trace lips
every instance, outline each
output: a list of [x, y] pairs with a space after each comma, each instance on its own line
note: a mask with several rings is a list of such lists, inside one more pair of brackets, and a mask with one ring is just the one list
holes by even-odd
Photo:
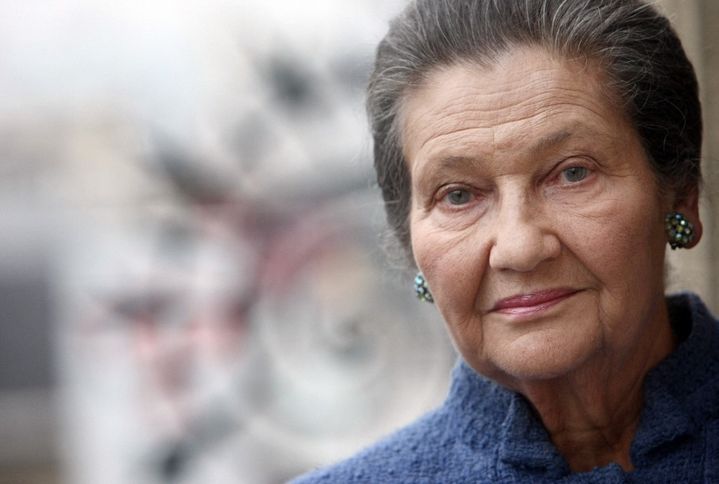
[[498, 301], [490, 311], [505, 314], [512, 314], [516, 315], [527, 314], [543, 311], [567, 299], [580, 291], [574, 289], [561, 288], [516, 295]]

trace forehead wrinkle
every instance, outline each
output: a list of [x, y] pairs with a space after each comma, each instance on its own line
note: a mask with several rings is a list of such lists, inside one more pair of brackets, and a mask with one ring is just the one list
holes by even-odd
[[[579, 110], [588, 111], [601, 120], [608, 114], [601, 112], [603, 106], [591, 102], [579, 103], [571, 96], [572, 92], [583, 92], [579, 89], [571, 89], [556, 87], [523, 99], [518, 102], [507, 101], [507, 105], [500, 107], [489, 106], [483, 109], [475, 107], [478, 96], [472, 96], [471, 104], [461, 101], [471, 95], [465, 95], [438, 109], [423, 109], [418, 116], [405, 116], [405, 135], [417, 127], [413, 139], [420, 142], [419, 146], [412, 146], [412, 153], [408, 152], [407, 136], [402, 144], [408, 159], [425, 149], [427, 144], [444, 141], [451, 137], [464, 135], [473, 130], [488, 130], [487, 138], [504, 138], [498, 134], [508, 131], [510, 140], [517, 136], [513, 125], [538, 118], [543, 119], [553, 116], [565, 116]], [[502, 119], [501, 125], [494, 122], [498, 118]], [[521, 125], [516, 131], [522, 131]], [[510, 114], [505, 113], [510, 109]]]
[[[534, 60], [515, 62], [511, 50], [507, 56], [509, 62], [499, 62], [488, 67], [467, 63], [459, 63], [437, 69], [426, 77], [422, 83], [406, 93], [399, 105], [397, 120], [398, 132], [405, 161], [409, 164], [425, 164], [428, 158], [438, 159], [442, 156], [461, 155], [492, 157], [499, 150], [510, 150], [517, 155], [547, 131], [543, 128], [549, 118], [559, 119], [555, 126], [573, 126], [578, 120], [585, 124], [585, 136], [589, 138], [599, 135], [616, 113], [614, 100], [602, 85], [603, 71], [593, 64], [577, 63], [566, 59]], [[624, 117], [623, 109], [619, 109], [620, 116]]]
[[[578, 120], [576, 116], [562, 116], [562, 122], [547, 126], [545, 122], [547, 117], [562, 114], [541, 112], [525, 118], [489, 128], [464, 128], [427, 139], [414, 155], [421, 153], [422, 162], [445, 158], [466, 158], [465, 153], [471, 153], [470, 158], [483, 159], [491, 159], [496, 152], [509, 151], [516, 154], [542, 152], [559, 145], [572, 138], [601, 136], [602, 130], [593, 123]], [[524, 120], [532, 124], [529, 128], [526, 123], [516, 126]], [[478, 131], [477, 135], [469, 133], [474, 130]]]
[[[460, 62], [448, 67], [433, 69], [425, 78], [423, 82], [413, 88], [405, 94], [402, 104], [412, 104], [412, 100], [428, 96], [432, 99], [444, 99], [449, 108], [454, 104], [464, 105], [466, 97], [477, 99], [497, 97], [501, 100], [506, 99], [510, 105], [514, 103], [511, 99], [513, 93], [517, 92], [521, 94], [537, 89], [537, 92], [550, 92], [554, 90], [566, 91], [574, 81], [574, 75], [579, 68], [572, 63], [557, 61], [558, 65], [544, 66], [526, 66], [526, 75], [520, 76], [511, 72], [513, 66], [494, 65], [490, 67], [482, 67], [470, 62]], [[490, 86], [484, 85], [480, 87], [475, 84], [477, 77], [486, 78]], [[558, 79], [550, 74], [563, 67], [565, 77]], [[495, 86], [492, 85], [492, 78], [498, 78], [502, 81]], [[575, 90], [581, 92], [585, 91], [585, 85]], [[499, 109], [504, 107], [500, 104], [494, 108]], [[456, 96], [455, 91], [461, 91]]]
[[[497, 161], [497, 156], [503, 156], [494, 152], [505, 150], [515, 154], [515, 158], [532, 159], [539, 154], [559, 149], [564, 145], [578, 141], [582, 143], [588, 142], [595, 146], [598, 142], [604, 145], [610, 145], [615, 139], [590, 124], [574, 120], [570, 118], [565, 123], [557, 125], [555, 129], [542, 134], [535, 138], [530, 133], [520, 131], [512, 138], [512, 142], [516, 142], [520, 137], [529, 140], [519, 150], [515, 143], [506, 147], [494, 142], [481, 143], [477, 142], [452, 144], [450, 149], [441, 149], [436, 153], [430, 152], [412, 165], [413, 180], [418, 172], [438, 173], [448, 170], [463, 170], [469, 168], [475, 169], [488, 166]], [[492, 146], [492, 152], [487, 151], [483, 146]], [[469, 149], [463, 149], [462, 144], [469, 144]]]

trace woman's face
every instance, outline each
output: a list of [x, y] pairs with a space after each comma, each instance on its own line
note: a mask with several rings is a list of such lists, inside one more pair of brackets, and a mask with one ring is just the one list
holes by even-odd
[[588, 63], [574, 63], [554, 57], [542, 49], [516, 49], [502, 56], [490, 69], [466, 64], [436, 70], [405, 102], [402, 113], [403, 147], [412, 177], [411, 239], [414, 255], [460, 352], [474, 369], [511, 386], [512, 382], [559, 377], [596, 361], [627, 362], [650, 342], [657, 326], [668, 323], [663, 301], [664, 215], [673, 208], [659, 197], [656, 182], [636, 132], [605, 90], [600, 72]]

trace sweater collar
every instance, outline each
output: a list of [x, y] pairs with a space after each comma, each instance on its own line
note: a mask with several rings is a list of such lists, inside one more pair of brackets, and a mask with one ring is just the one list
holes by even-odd
[[558, 477], [567, 473], [569, 469], [565, 462], [551, 441], [548, 434], [529, 404], [521, 395], [514, 393], [505, 418], [502, 424], [502, 428], [498, 456], [501, 461], [512, 466], [529, 469], [540, 469], [554, 476]]
[[719, 345], [719, 329], [713, 317], [700, 299], [694, 294], [679, 294], [667, 298], [672, 326], [675, 333], [682, 340], [674, 352], [648, 373], [644, 383], [644, 393], [645, 403], [640, 422], [632, 447], [632, 456], [635, 460], [664, 444], [698, 431], [698, 423], [706, 420], [708, 413], [717, 413], [719, 408], [719, 382], [716, 377], [719, 372], [719, 357], [716, 350]]
[[561, 475], [567, 472], [566, 464], [552, 443], [546, 431], [524, 397], [506, 389], [478, 374], [460, 359], [453, 372], [452, 384], [449, 396], [445, 405], [450, 409], [450, 418], [457, 420], [450, 423], [450, 427], [459, 432], [459, 438], [471, 448], [479, 449], [498, 444], [497, 455], [500, 461], [516, 467], [548, 470], [557, 475]]

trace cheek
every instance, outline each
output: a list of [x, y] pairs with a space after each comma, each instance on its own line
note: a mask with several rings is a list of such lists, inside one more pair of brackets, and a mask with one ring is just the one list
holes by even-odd
[[461, 225], [456, 221], [450, 224], [444, 223], [435, 211], [427, 213], [415, 206], [417, 202], [413, 201], [410, 217], [410, 223], [411, 245], [416, 264], [428, 280], [444, 277], [458, 270], [464, 270], [470, 261], [476, 264], [481, 246], [481, 242], [478, 238], [477, 224], [465, 223]]
[[[418, 268], [422, 271], [429, 282], [436, 281], [448, 276], [457, 265], [460, 260], [464, 259], [467, 255], [463, 249], [466, 245], [467, 235], [450, 232], [435, 227], [431, 227], [429, 223], [419, 223], [412, 224], [411, 231], [412, 248]], [[434, 286], [439, 289], [439, 285], [435, 283]]]
[[469, 230], [458, 232], [447, 231], [440, 228], [433, 227], [428, 223], [420, 221], [412, 224], [412, 246], [417, 266], [427, 279], [437, 307], [447, 321], [464, 321], [473, 316], [480, 282], [486, 269], [486, 245], [479, 239], [477, 230]]
[[418, 268], [424, 273], [434, 299], [434, 305], [441, 315], [445, 325], [456, 348], [475, 369], [487, 375], [491, 373], [489, 368], [485, 368], [484, 345], [485, 338], [483, 328], [476, 309], [480, 283], [487, 266], [482, 263], [481, 250], [469, 234], [448, 233], [440, 230], [423, 231], [420, 224], [412, 233], [412, 244]]
[[663, 265], [665, 240], [663, 229], [663, 215], [654, 200], [639, 198], [621, 197], [621, 201], [611, 204], [601, 217], [576, 218], [572, 227], [567, 227], [566, 245], [598, 281], [610, 302], [627, 304], [628, 298], [632, 298], [645, 290], [654, 292], [663, 285]]

